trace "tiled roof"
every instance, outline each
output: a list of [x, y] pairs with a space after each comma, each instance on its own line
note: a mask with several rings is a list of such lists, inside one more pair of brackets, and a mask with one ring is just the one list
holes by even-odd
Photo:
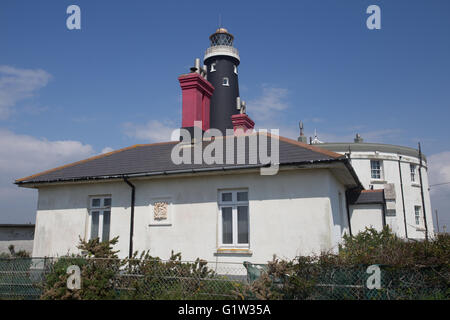
[[[225, 155], [223, 155], [223, 164], [207, 164], [203, 162], [199, 164], [184, 164], [176, 165], [171, 160], [172, 149], [178, 142], [170, 142], [151, 144], [142, 144], [129, 147], [49, 170], [30, 176], [16, 180], [16, 184], [68, 181], [133, 175], [138, 174], [159, 174], [172, 173], [190, 170], [199, 170], [204, 171], [226, 169], [251, 168], [264, 166], [258, 157], [256, 164], [252, 164], [249, 160], [249, 147], [247, 135], [245, 146], [245, 164], [226, 164]], [[279, 136], [280, 165], [323, 162], [345, 159], [342, 155], [326, 150]], [[237, 138], [229, 136], [216, 138], [223, 143], [223, 149], [227, 150], [225, 140], [234, 139], [235, 159], [236, 159]], [[203, 141], [203, 148], [209, 145], [212, 141]], [[270, 139], [267, 138], [268, 151], [270, 155]], [[262, 135], [258, 134], [256, 139], [261, 139]], [[192, 158], [194, 153], [191, 149]]]
[[376, 203], [383, 204], [384, 202], [384, 191], [383, 189], [379, 189], [377, 190], [366, 190], [351, 192], [349, 196], [349, 204], [353, 205], [360, 204], [378, 204]]

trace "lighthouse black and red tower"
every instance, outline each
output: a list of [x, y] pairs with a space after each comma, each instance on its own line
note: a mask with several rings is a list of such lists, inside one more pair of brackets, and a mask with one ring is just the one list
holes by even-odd
[[225, 28], [218, 28], [215, 33], [210, 36], [211, 45], [205, 52], [203, 68], [200, 65], [200, 59], [196, 59], [195, 67], [191, 68], [191, 73], [182, 75], [178, 78], [182, 89], [183, 102], [182, 113], [182, 128], [187, 129], [192, 135], [195, 126], [198, 126], [201, 122], [201, 128], [203, 132], [209, 129], [219, 129], [222, 134], [227, 134], [226, 130], [230, 129], [239, 134], [252, 132], [255, 123], [247, 116], [245, 104], [239, 97], [238, 68], [240, 61], [238, 50], [232, 46], [234, 37]]
[[207, 68], [207, 79], [215, 88], [214, 93], [211, 98], [210, 109], [210, 127], [221, 130], [225, 134], [225, 129], [233, 129], [232, 116], [241, 112], [237, 107], [237, 97], [239, 97], [238, 68], [240, 61], [239, 53], [237, 49], [233, 47], [233, 43], [234, 37], [224, 28], [218, 28], [215, 33], [210, 36], [210, 47], [205, 51], [204, 62]]

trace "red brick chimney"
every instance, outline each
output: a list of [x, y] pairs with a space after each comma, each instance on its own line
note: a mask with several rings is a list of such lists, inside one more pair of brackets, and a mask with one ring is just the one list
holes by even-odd
[[194, 121], [202, 121], [202, 130], [205, 131], [210, 128], [210, 100], [215, 88], [200, 74], [196, 72], [190, 72], [192, 73], [182, 75], [178, 78], [182, 91], [182, 128], [192, 130], [191, 134], [193, 133]]
[[243, 113], [244, 114], [236, 114], [231, 116], [232, 120], [234, 132], [236, 134], [249, 134], [253, 132], [254, 126], [255, 125], [254, 121], [249, 118], [247, 114]]

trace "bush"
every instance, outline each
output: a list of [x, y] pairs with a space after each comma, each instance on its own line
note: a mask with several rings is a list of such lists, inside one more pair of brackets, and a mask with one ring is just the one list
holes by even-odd
[[[172, 253], [169, 261], [163, 261], [157, 257], [152, 257], [148, 251], [140, 253], [135, 252], [131, 259], [118, 259], [116, 252], [112, 250], [112, 245], [116, 244], [119, 239], [115, 238], [108, 242], [100, 242], [96, 239], [87, 242], [82, 241], [78, 248], [82, 250], [82, 255], [59, 258], [53, 264], [45, 282], [42, 299], [133, 299], [137, 300], [148, 299], [205, 299], [233, 297], [234, 283], [220, 278], [211, 270], [207, 268], [207, 262], [198, 258], [193, 262], [182, 262], [180, 253]], [[67, 290], [67, 268], [71, 265], [76, 265], [80, 267], [81, 273], [81, 290]]]
[[[112, 246], [118, 242], [118, 236], [109, 241], [102, 242], [97, 238], [87, 242], [80, 239], [80, 245], [77, 247], [82, 251], [82, 255], [59, 258], [51, 267], [51, 271], [47, 276], [44, 287], [44, 291], [41, 299], [51, 300], [58, 299], [73, 299], [77, 300], [84, 299], [90, 300], [105, 299], [114, 299], [118, 296], [114, 282], [122, 263], [116, 255], [117, 251], [112, 251]], [[69, 276], [66, 272], [69, 265], [76, 265], [80, 267], [82, 280], [81, 289], [77, 290], [69, 290], [67, 287], [67, 280]]]
[[[268, 264], [268, 270], [258, 279], [252, 283], [237, 290], [236, 295], [242, 299], [429, 299], [450, 299], [450, 270], [449, 266], [450, 244], [450, 235], [440, 235], [430, 241], [416, 242], [407, 242], [397, 237], [386, 227], [380, 232], [369, 228], [355, 236], [345, 236], [338, 254], [325, 253], [315, 256], [301, 256], [291, 261], [280, 260], [275, 257]], [[365, 271], [368, 265], [379, 264], [381, 268], [384, 290], [366, 290], [365, 283], [368, 276]]]
[[450, 235], [446, 234], [439, 235], [429, 241], [414, 241], [408, 242], [395, 236], [387, 226], [382, 231], [378, 232], [374, 229], [368, 228], [355, 236], [351, 236], [345, 235], [343, 243], [339, 251], [339, 259], [341, 263], [348, 265], [354, 265], [361, 264], [365, 265], [376, 264], [383, 264], [397, 267], [438, 266], [448, 266], [450, 263]]
[[[193, 299], [202, 298], [199, 296], [209, 293], [213, 293], [217, 294], [224, 293], [220, 280], [214, 281], [215, 275], [213, 271], [208, 269], [204, 260], [196, 259], [193, 263], [181, 261], [181, 253], [175, 253], [172, 251], [169, 261], [163, 261], [159, 258], [150, 256], [149, 251], [143, 253], [138, 257], [136, 252], [131, 259], [126, 259], [126, 271], [129, 277], [127, 283], [122, 283], [120, 287], [127, 287], [132, 289], [127, 293], [127, 298], [134, 299]], [[210, 281], [203, 281], [208, 278]]]

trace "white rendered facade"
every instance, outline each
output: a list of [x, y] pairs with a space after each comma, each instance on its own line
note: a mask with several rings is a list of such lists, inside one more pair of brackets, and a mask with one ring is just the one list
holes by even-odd
[[[134, 223], [133, 251], [150, 250], [151, 255], [167, 259], [172, 251], [181, 252], [183, 260], [191, 260], [199, 257], [209, 261], [266, 263], [275, 253], [278, 257], [291, 259], [298, 255], [316, 253], [325, 250], [335, 250], [348, 228], [344, 185], [330, 169], [296, 169], [279, 172], [276, 176], [260, 176], [259, 171], [230, 174], [138, 179], [131, 180], [136, 187], [136, 199]], [[120, 257], [128, 256], [130, 227], [130, 187], [122, 180], [69, 184], [55, 184], [39, 187], [39, 195], [33, 256], [59, 256], [78, 252], [79, 238], [89, 239], [92, 218], [89, 208], [92, 197], [111, 197], [110, 239], [119, 235], [119, 242], [116, 247]], [[246, 190], [248, 194], [249, 240], [248, 246], [222, 246], [219, 192], [226, 190]], [[155, 221], [154, 204], [161, 201], [168, 202], [167, 219]]]
[[[393, 195], [394, 199], [386, 199], [386, 210], [385, 214], [386, 222], [398, 236], [405, 238], [407, 232], [407, 237], [413, 239], [425, 239], [425, 221], [423, 213], [425, 209], [429, 237], [434, 235], [431, 205], [430, 200], [426, 158], [423, 157], [421, 169], [422, 181], [421, 187], [419, 174], [420, 160], [417, 150], [405, 147], [372, 143], [325, 143], [316, 146], [342, 154], [349, 154], [352, 165], [365, 189], [385, 189], [387, 184], [393, 184], [395, 191]], [[377, 161], [381, 165], [380, 176], [376, 175]], [[417, 210], [419, 208], [419, 216], [416, 220]], [[422, 200], [422, 190], [424, 199]]]

